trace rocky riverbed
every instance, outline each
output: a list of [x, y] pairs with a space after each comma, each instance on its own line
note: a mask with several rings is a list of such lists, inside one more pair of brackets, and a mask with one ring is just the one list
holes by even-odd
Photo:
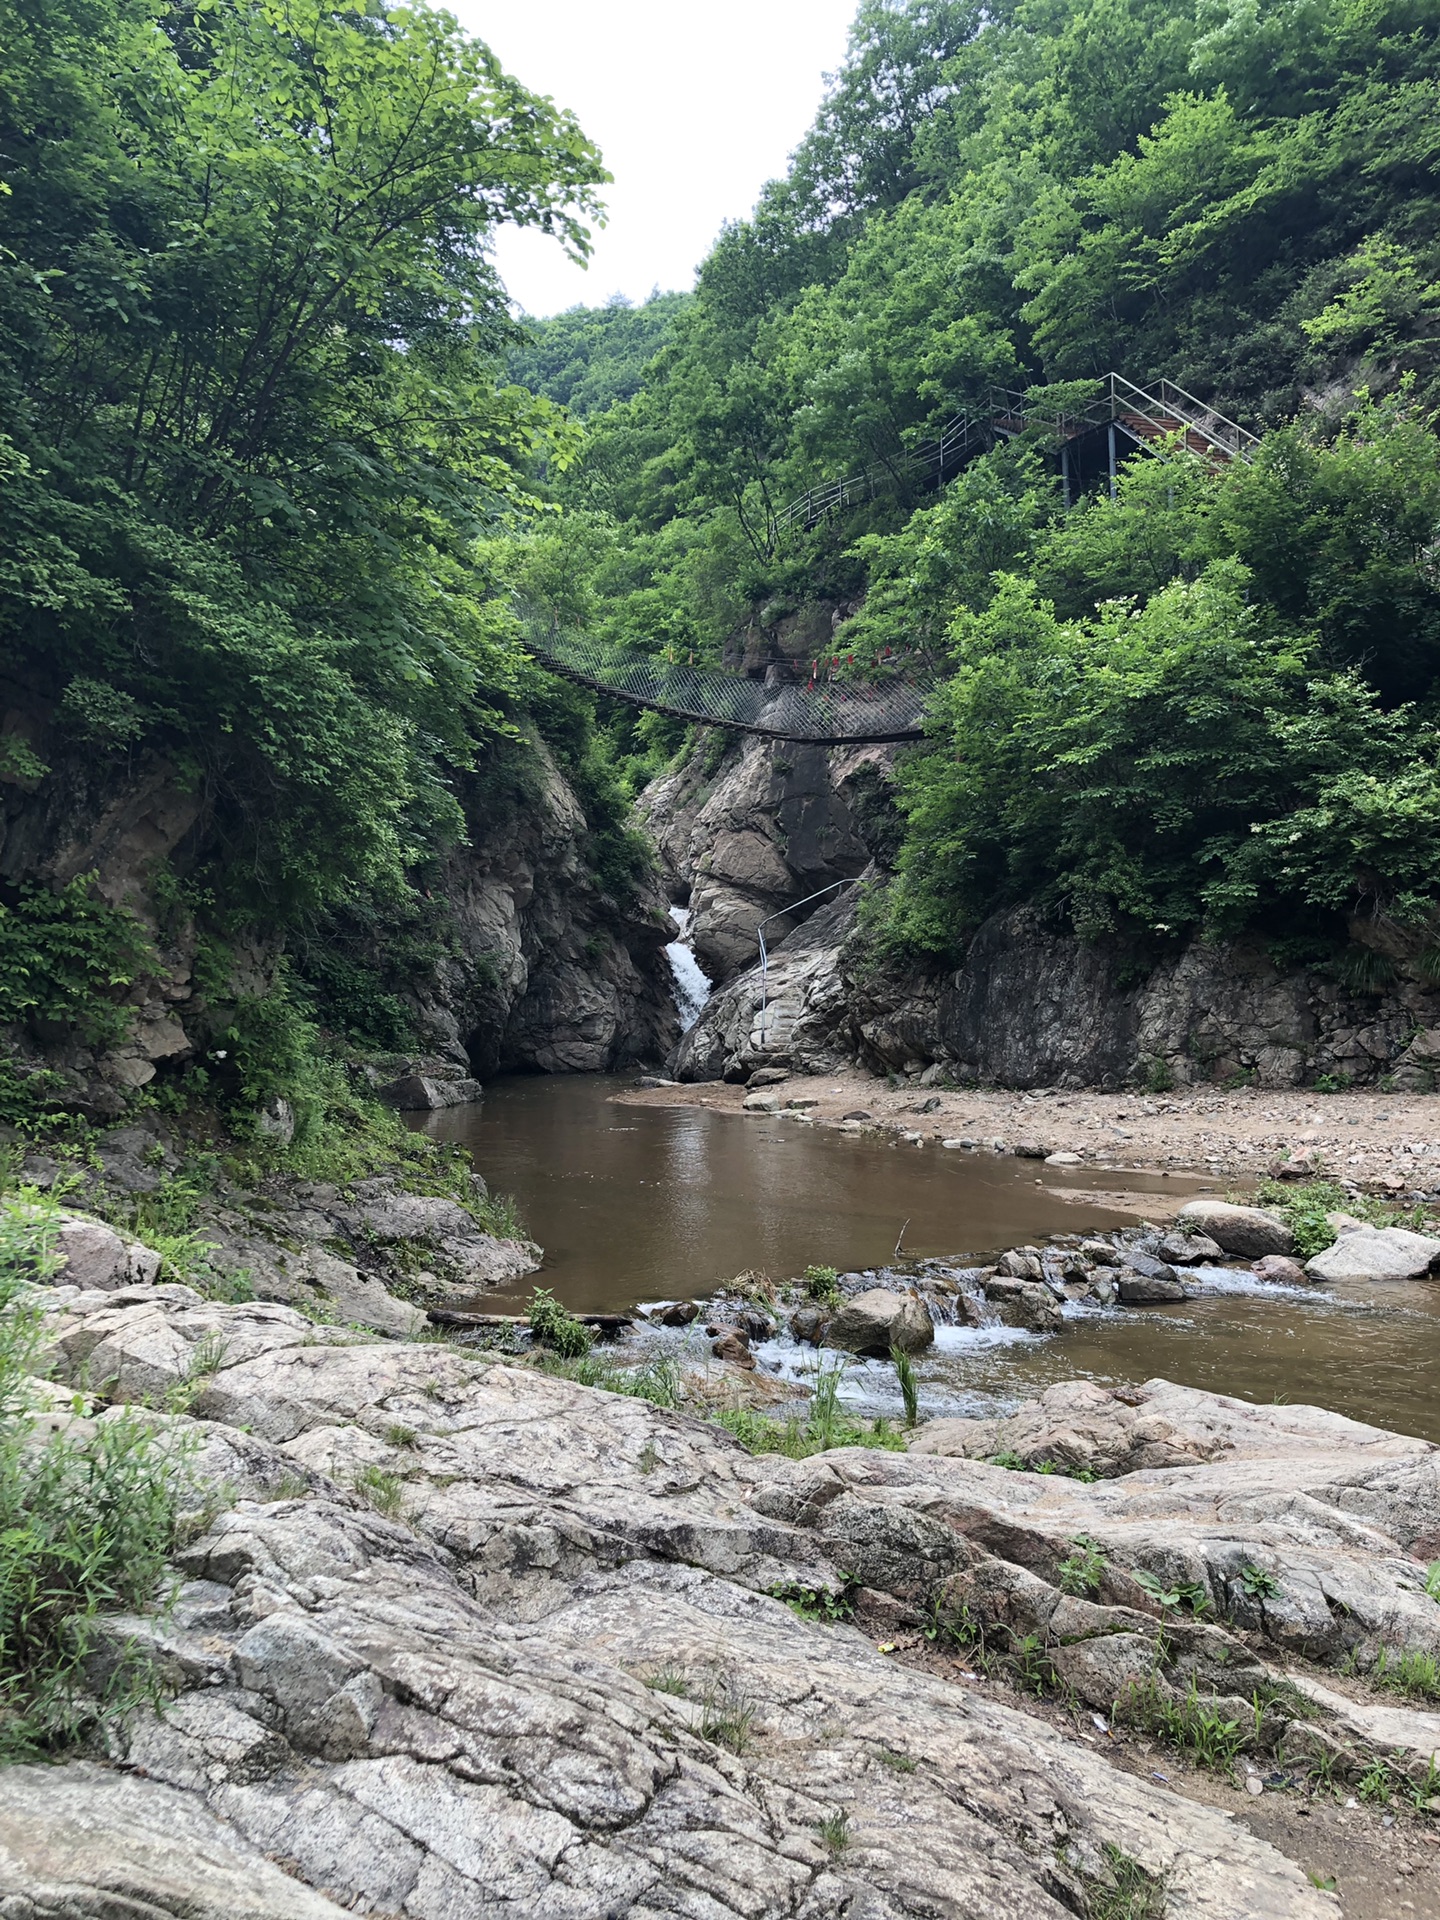
[[1430, 1562], [1440, 1553], [1440, 1449], [1308, 1407], [1258, 1405], [1153, 1381], [1123, 1393], [1072, 1381], [998, 1421], [934, 1420], [884, 1444], [791, 1456], [751, 1452], [711, 1420], [467, 1350], [323, 1324], [279, 1302], [224, 1302], [158, 1279], [155, 1252], [123, 1234], [109, 1272], [69, 1259], [28, 1297], [44, 1309], [50, 1387], [36, 1420], [79, 1441], [144, 1406], [188, 1479], [191, 1517], [158, 1611], [108, 1622], [93, 1667], [148, 1653], [162, 1693], [60, 1769], [16, 1766], [0, 1774], [0, 1909], [17, 1920], [157, 1914], [193, 1920], [293, 1920], [343, 1911], [431, 1920], [613, 1916], [1007, 1916], [1166, 1914], [1170, 1920], [1295, 1920], [1337, 1912], [1331, 1876], [1352, 1916], [1440, 1912], [1429, 1838], [1440, 1716], [1426, 1703], [1440, 1638]]
[[[886, 1080], [856, 1070], [814, 1075], [762, 1070], [751, 1084], [640, 1085], [622, 1098], [638, 1104], [696, 1105], [739, 1113], [752, 1098], [805, 1124], [883, 1130], [905, 1142], [965, 1152], [1019, 1153], [1043, 1162], [1052, 1155], [1076, 1156], [1036, 1175], [1062, 1185], [1064, 1164], [1123, 1170], [1196, 1171], [1251, 1181], [1273, 1173], [1307, 1175], [1322, 1171], [1330, 1178], [1393, 1196], [1440, 1197], [1440, 1129], [1433, 1095], [1199, 1088], [1152, 1096], [1055, 1089], [1031, 1091], [946, 1086], [938, 1072]], [[1147, 1195], [1144, 1209], [1154, 1215], [1165, 1204]]]

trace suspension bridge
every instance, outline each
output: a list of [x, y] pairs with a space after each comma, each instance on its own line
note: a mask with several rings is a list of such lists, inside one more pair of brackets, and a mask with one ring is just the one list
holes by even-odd
[[[947, 422], [938, 436], [905, 452], [898, 460], [812, 488], [774, 515], [769, 526], [774, 546], [795, 529], [808, 529], [885, 493], [940, 487], [971, 460], [1005, 440], [1039, 428], [1057, 444], [1064, 505], [1098, 485], [1114, 491], [1119, 466], [1138, 451], [1158, 452], [1174, 444], [1213, 464], [1246, 457], [1258, 441], [1247, 430], [1168, 380], [1141, 387], [1113, 371], [1098, 381], [1095, 397], [1081, 406], [1056, 410], [1045, 397], [997, 389]], [[525, 644], [540, 664], [561, 677], [626, 703], [679, 719], [781, 741], [835, 746], [906, 741], [923, 737], [925, 707], [935, 676], [903, 668], [872, 681], [826, 677], [843, 655], [816, 664], [804, 684], [790, 677], [794, 664], [771, 664], [761, 680], [633, 649], [617, 649], [576, 634], [522, 608]]]

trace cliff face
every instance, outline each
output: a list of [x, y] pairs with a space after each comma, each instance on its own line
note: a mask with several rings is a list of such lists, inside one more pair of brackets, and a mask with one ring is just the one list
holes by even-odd
[[549, 754], [540, 749], [538, 790], [525, 807], [498, 820], [472, 808], [470, 845], [455, 850], [446, 865], [443, 893], [456, 941], [431, 978], [412, 984], [409, 997], [438, 1050], [465, 1062], [482, 1079], [503, 1071], [596, 1072], [663, 1060], [679, 1036], [672, 977], [662, 949], [675, 936], [661, 891], [649, 880], [622, 896], [607, 891], [583, 861], [585, 820], [577, 799]]
[[767, 943], [774, 946], [802, 921], [783, 911], [816, 891], [864, 872], [893, 815], [886, 796], [894, 748], [879, 746], [828, 751], [820, 747], [743, 738], [714, 759], [704, 747], [679, 770], [653, 783], [640, 800], [639, 815], [659, 850], [664, 881], [673, 897], [687, 899], [691, 909], [690, 937], [699, 962], [713, 981], [724, 982], [751, 964], [758, 952], [757, 927], [768, 918]]
[[[430, 903], [439, 937], [421, 964], [387, 953], [383, 927], [363, 932], [377, 976], [409, 1011], [422, 1042], [463, 1071], [484, 1077], [503, 1070], [589, 1071], [663, 1058], [678, 1038], [670, 972], [662, 950], [673, 934], [659, 890], [649, 881], [614, 894], [588, 869], [586, 821], [574, 793], [543, 746], [534, 745], [526, 804], [491, 812], [479, 791], [467, 797], [470, 842], [451, 852]], [[0, 779], [0, 899], [13, 906], [27, 887], [57, 889], [90, 875], [89, 896], [135, 914], [153, 946], [145, 970], [123, 994], [126, 1033], [100, 1041], [32, 1016], [0, 1031], [19, 1072], [44, 1075], [47, 1105], [100, 1122], [120, 1117], [130, 1095], [167, 1069], [208, 1051], [230, 1010], [199, 991], [194, 974], [199, 935], [191, 915], [175, 903], [175, 883], [218, 855], [218, 830], [203, 786], [157, 756], [84, 756], [56, 735], [45, 706], [14, 686], [2, 688]], [[227, 1002], [266, 995], [285, 944], [279, 937], [237, 934], [226, 934], [230, 977], [219, 990]]]
[[683, 1080], [739, 1077], [764, 1064], [787, 1064], [819, 1071], [848, 1062], [914, 1076], [935, 1065], [951, 1078], [1018, 1087], [1051, 1085], [1117, 1087], [1158, 1077], [1175, 1086], [1243, 1077], [1263, 1087], [1296, 1087], [1326, 1075], [1361, 1086], [1391, 1079], [1405, 1090], [1430, 1091], [1440, 1062], [1440, 994], [1422, 982], [1401, 980], [1385, 994], [1354, 994], [1321, 973], [1278, 970], [1261, 943], [1193, 944], [1149, 970], [1123, 941], [1090, 945], [1048, 928], [1025, 909], [994, 917], [979, 931], [961, 968], [945, 973], [872, 971], [853, 939], [853, 905], [848, 901], [793, 934], [770, 960], [762, 1010], [759, 968], [751, 968], [717, 995], [677, 1052], [676, 1071]]
[[1323, 972], [1277, 968], [1263, 942], [1193, 943], [1156, 963], [1125, 939], [1086, 944], [1021, 908], [995, 917], [980, 930], [958, 970], [877, 968], [854, 937], [856, 892], [849, 889], [768, 927], [770, 962], [763, 990], [757, 959], [757, 923], [831, 880], [883, 866], [898, 826], [886, 797], [892, 748], [827, 753], [751, 742], [727, 752], [708, 776], [701, 759], [650, 787], [641, 806], [673, 893], [690, 889], [695, 949], [719, 989], [674, 1057], [675, 1072], [687, 1080], [744, 1076], [760, 1065], [786, 1063], [818, 1070], [856, 1061], [876, 1071], [918, 1073], [934, 1065], [953, 1077], [1011, 1086], [1064, 1085], [1122, 1086], [1156, 1076], [1181, 1085], [1242, 1076], [1264, 1086], [1299, 1086], [1326, 1075], [1361, 1086], [1393, 1077], [1403, 1089], [1428, 1090], [1440, 1066], [1440, 995], [1400, 950], [1363, 925], [1351, 929], [1359, 944], [1381, 948], [1395, 978], [1385, 992], [1355, 992]]

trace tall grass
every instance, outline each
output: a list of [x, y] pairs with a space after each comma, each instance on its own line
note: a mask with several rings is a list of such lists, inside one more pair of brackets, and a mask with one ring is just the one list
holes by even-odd
[[96, 1719], [120, 1709], [143, 1690], [144, 1677], [132, 1659], [113, 1661], [105, 1679], [84, 1672], [106, 1611], [141, 1608], [153, 1601], [174, 1536], [182, 1470], [174, 1447], [161, 1447], [149, 1416], [130, 1410], [46, 1433], [34, 1406], [33, 1378], [43, 1345], [44, 1319], [26, 1282], [55, 1271], [53, 1211], [20, 1203], [0, 1207], [0, 1763], [41, 1755], [62, 1747]]

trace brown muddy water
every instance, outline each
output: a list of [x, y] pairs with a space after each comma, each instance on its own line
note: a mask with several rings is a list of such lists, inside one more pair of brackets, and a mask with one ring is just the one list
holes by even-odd
[[[634, 1082], [620, 1076], [514, 1077], [488, 1086], [484, 1106], [432, 1114], [417, 1122], [429, 1136], [463, 1143], [494, 1190], [514, 1195], [529, 1231], [547, 1250], [541, 1281], [575, 1311], [608, 1311], [663, 1297], [702, 1297], [742, 1271], [757, 1269], [784, 1280], [813, 1264], [880, 1270], [889, 1262], [903, 1225], [905, 1253], [963, 1262], [1051, 1234], [1099, 1231], [1135, 1223], [1103, 1201], [1107, 1187], [1179, 1197], [1215, 1186], [1206, 1179], [1048, 1168], [1040, 1186], [1034, 1162], [849, 1136], [772, 1117], [612, 1104], [611, 1096]], [[1193, 1301], [1157, 1310], [1068, 1308], [1064, 1332], [1044, 1337], [1009, 1328], [942, 1327], [920, 1370], [923, 1410], [929, 1414], [1000, 1412], [1059, 1380], [1078, 1376], [1117, 1386], [1157, 1376], [1254, 1400], [1316, 1403], [1362, 1420], [1440, 1441], [1440, 1283], [1291, 1290], [1202, 1269]], [[866, 1411], [899, 1409], [892, 1369], [873, 1361], [849, 1368], [842, 1397]], [[802, 1385], [817, 1357], [783, 1338], [755, 1350], [769, 1372]], [[709, 1349], [698, 1330], [642, 1338], [701, 1356]], [[517, 1311], [532, 1281], [492, 1300], [496, 1311]]]

